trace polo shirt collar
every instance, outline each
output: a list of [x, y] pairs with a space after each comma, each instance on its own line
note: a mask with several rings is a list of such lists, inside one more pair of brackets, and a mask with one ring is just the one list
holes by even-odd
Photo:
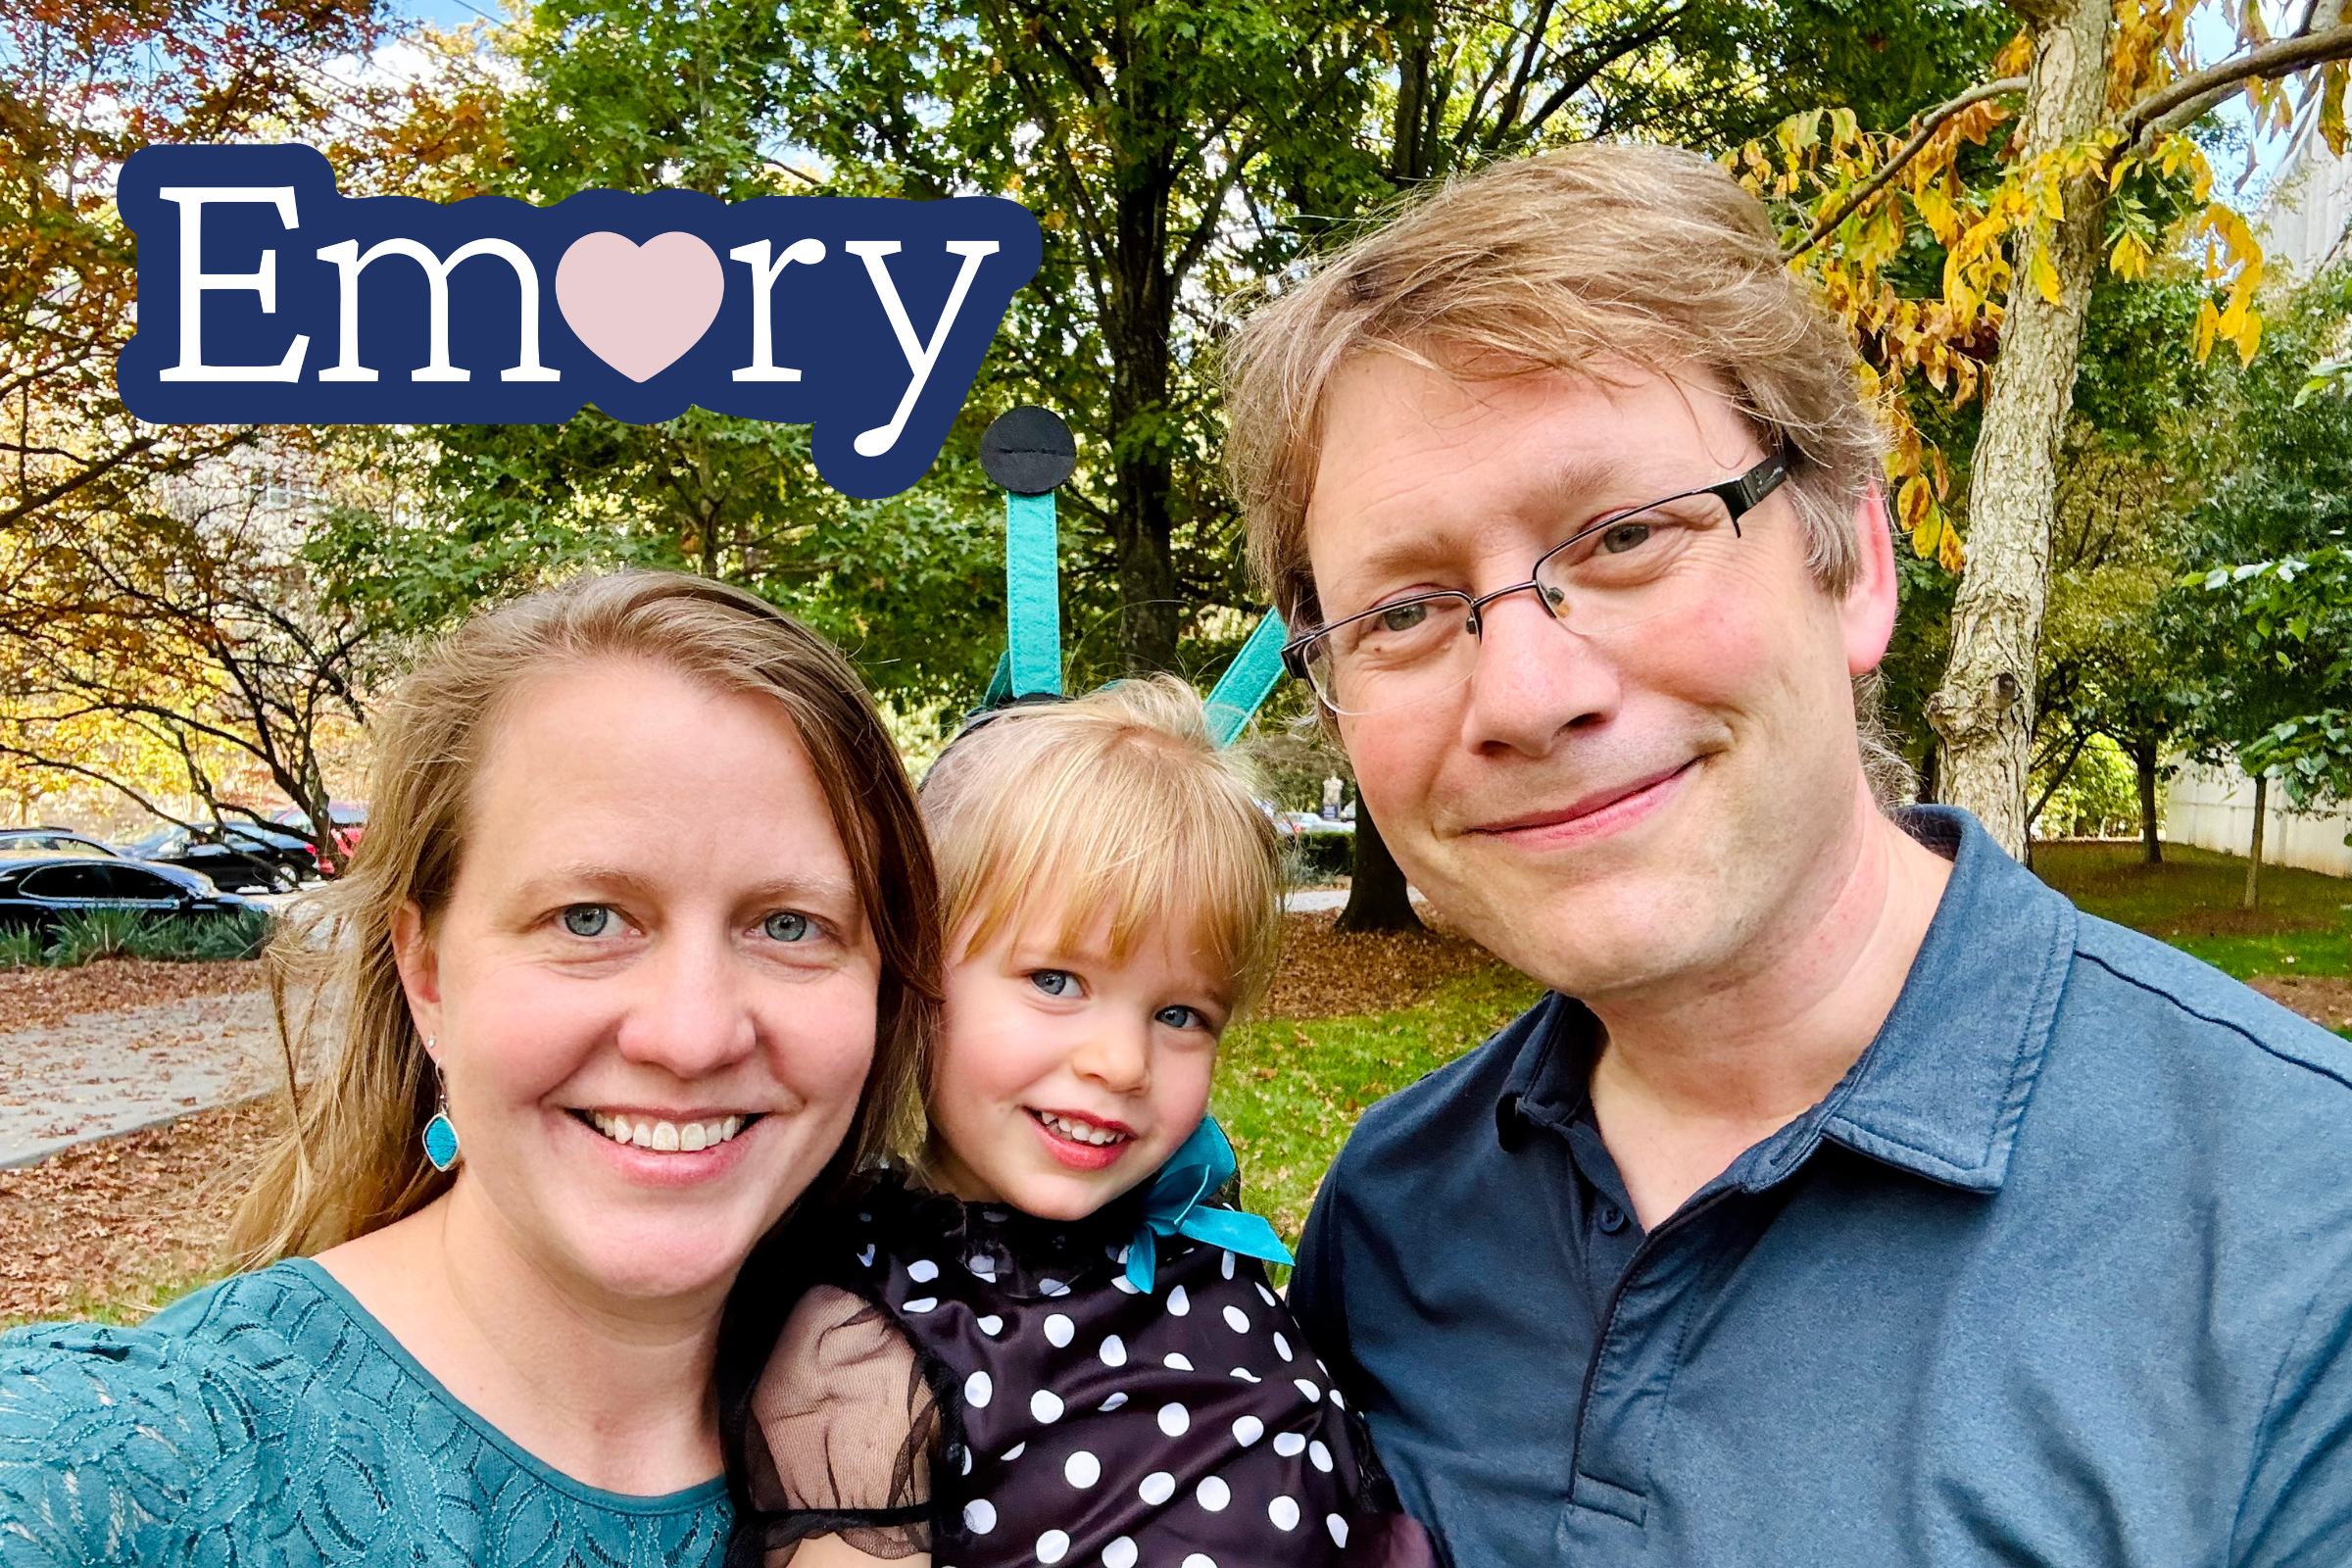
[[[1737, 1161], [1722, 1179], [1760, 1192], [1792, 1173], [1825, 1141], [1950, 1187], [1988, 1194], [1999, 1189], [2052, 1029], [2076, 943], [2075, 907], [2001, 851], [1971, 814], [1953, 808], [1924, 806], [1899, 813], [1904, 830], [1953, 860], [1952, 873], [1897, 1002], [1870, 1047], [1822, 1102]], [[1564, 1127], [1585, 1105], [1597, 1021], [1581, 1004], [1553, 994], [1521, 1021], [1528, 1030], [1496, 1106], [1497, 1127], [1507, 1148], [1527, 1125]]]

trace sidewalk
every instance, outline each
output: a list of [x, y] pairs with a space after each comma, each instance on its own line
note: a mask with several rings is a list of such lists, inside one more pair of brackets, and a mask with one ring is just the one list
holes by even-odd
[[249, 992], [200, 997], [117, 1010], [76, 1013], [53, 1025], [0, 1033], [0, 1168], [31, 1163], [80, 1142], [108, 1137], [210, 1107], [247, 1099], [280, 1085], [282, 1070], [267, 994]]

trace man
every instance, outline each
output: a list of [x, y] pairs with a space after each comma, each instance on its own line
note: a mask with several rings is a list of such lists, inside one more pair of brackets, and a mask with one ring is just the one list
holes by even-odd
[[1666, 149], [1592, 146], [1504, 167], [1450, 188], [1287, 291], [1249, 322], [1231, 354], [1234, 466], [1258, 563], [1395, 858], [1440, 910], [1554, 993], [1482, 1048], [1370, 1110], [1329, 1176], [1303, 1237], [1292, 1298], [1345, 1392], [1361, 1406], [1403, 1496], [1455, 1565], [2342, 1564], [2352, 1559], [2352, 1048], [2171, 949], [2082, 914], [2004, 856], [1964, 812], [1879, 808], [1854, 692], [1886, 650], [1897, 597], [1877, 445], [1845, 336], [1782, 267], [1764, 212], [1713, 165]]

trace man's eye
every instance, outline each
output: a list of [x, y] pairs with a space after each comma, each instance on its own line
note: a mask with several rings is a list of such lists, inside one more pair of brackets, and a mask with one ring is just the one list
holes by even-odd
[[1416, 603], [1396, 606], [1381, 613], [1377, 622], [1382, 630], [1392, 632], [1409, 631], [1422, 625], [1428, 617], [1430, 608], [1427, 603]]
[[1198, 1009], [1184, 1005], [1172, 1005], [1161, 1009], [1154, 1016], [1154, 1021], [1172, 1028], [1192, 1028], [1203, 1026], [1205, 1021]]
[[1033, 985], [1046, 994], [1058, 997], [1069, 994], [1075, 987], [1075, 977], [1064, 971], [1046, 969], [1033, 972], [1030, 976]]
[[811, 919], [805, 914], [792, 911], [781, 911], [767, 915], [762, 923], [762, 931], [769, 939], [784, 943], [799, 943], [808, 939], [813, 929]]
[[575, 905], [566, 907], [563, 914], [563, 922], [567, 932], [578, 937], [589, 938], [600, 936], [607, 931], [612, 912], [606, 906], [598, 905]]
[[1628, 520], [1613, 525], [1603, 531], [1599, 539], [1599, 550], [1606, 554], [1621, 554], [1637, 549], [1648, 541], [1653, 530], [1652, 524], [1646, 521]]

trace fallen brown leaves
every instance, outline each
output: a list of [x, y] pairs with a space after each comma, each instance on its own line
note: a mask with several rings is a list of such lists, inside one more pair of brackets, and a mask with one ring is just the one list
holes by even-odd
[[99, 960], [74, 967], [0, 970], [0, 1032], [51, 1026], [63, 1018], [80, 1012], [117, 1010], [206, 996], [260, 990], [266, 984], [259, 961], [174, 962], [123, 958]]
[[1434, 926], [1425, 933], [1341, 935], [1335, 931], [1337, 911], [1286, 915], [1282, 962], [1260, 1016], [1305, 1019], [1390, 1011], [1411, 1005], [1446, 979], [1493, 966], [1496, 960], [1475, 942]]
[[283, 1100], [271, 1096], [69, 1150], [35, 1165], [0, 1171], [0, 1323], [107, 1313], [134, 1320], [155, 1306], [158, 1292], [175, 1293], [193, 1280], [224, 1270], [228, 1219], [263, 1153], [284, 1126]]

